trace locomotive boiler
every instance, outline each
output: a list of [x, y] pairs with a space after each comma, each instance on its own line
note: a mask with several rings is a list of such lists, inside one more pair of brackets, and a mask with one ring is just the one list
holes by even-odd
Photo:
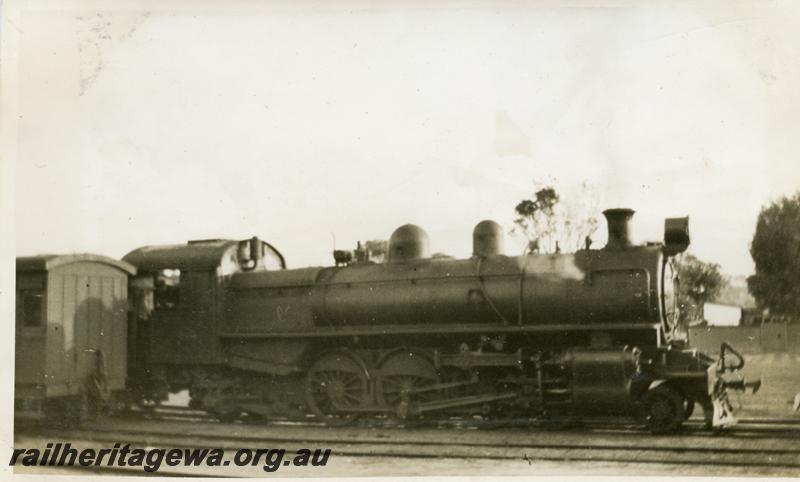
[[345, 422], [360, 416], [432, 416], [455, 413], [494, 416], [553, 414], [580, 416], [595, 414], [639, 415], [654, 432], [676, 430], [698, 402], [710, 423], [723, 424], [732, 419], [725, 391], [749, 386], [742, 380], [726, 381], [722, 374], [739, 369], [745, 361], [726, 345], [719, 361], [681, 346], [675, 335], [678, 326], [672, 258], [689, 246], [688, 218], [666, 220], [664, 242], [633, 246], [628, 235], [632, 209], [605, 210], [609, 240], [602, 249], [584, 249], [568, 254], [503, 255], [501, 227], [492, 221], [482, 221], [473, 230], [473, 256], [465, 260], [430, 258], [427, 233], [413, 224], [400, 227], [390, 237], [386, 263], [373, 263], [362, 249], [343, 266], [285, 270], [283, 255], [263, 240], [209, 240], [137, 249], [123, 258], [138, 268], [137, 284], [143, 304], [136, 323], [136, 358], [143, 369], [134, 377], [143, 396], [159, 399], [169, 392], [188, 388], [192, 405], [229, 419], [247, 413], [271, 418], [313, 415], [329, 423]]
[[[674, 327], [675, 303], [671, 263], [664, 263], [664, 246], [631, 246], [624, 227], [633, 212], [628, 210], [610, 210], [605, 212], [614, 228], [608, 244], [601, 250], [581, 250], [574, 254], [506, 256], [500, 251], [502, 235], [500, 226], [490, 221], [479, 223], [473, 234], [473, 257], [463, 260], [430, 259], [427, 234], [416, 225], [404, 225], [391, 235], [387, 263], [356, 262], [345, 268], [312, 268], [278, 272], [260, 271], [235, 274], [231, 280], [227, 307], [232, 331], [265, 333], [316, 331], [320, 329], [391, 330], [427, 333], [436, 327], [448, 331], [459, 331], [461, 326], [495, 325], [551, 331], [558, 326], [567, 330], [589, 329], [594, 335], [604, 330], [613, 338], [626, 337], [629, 331], [645, 330], [654, 335], [654, 326]], [[679, 220], [673, 230], [685, 229]], [[678, 250], [673, 243], [668, 249]]]

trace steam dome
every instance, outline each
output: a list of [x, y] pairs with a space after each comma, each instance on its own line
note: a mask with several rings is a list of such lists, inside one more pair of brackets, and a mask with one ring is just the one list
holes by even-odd
[[401, 262], [419, 259], [430, 258], [429, 238], [426, 232], [418, 226], [411, 224], [406, 224], [396, 229], [392, 234], [389, 241], [389, 245], [388, 262]]
[[500, 225], [494, 221], [490, 220], [484, 220], [477, 224], [473, 231], [473, 256], [484, 257], [493, 255], [502, 254], [503, 250], [503, 233]]

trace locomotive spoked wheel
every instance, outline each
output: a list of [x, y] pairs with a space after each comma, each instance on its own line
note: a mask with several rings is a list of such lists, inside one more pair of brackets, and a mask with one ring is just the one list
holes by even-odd
[[377, 402], [382, 405], [392, 407], [394, 412], [402, 418], [407, 417], [410, 402], [425, 402], [436, 398], [438, 392], [432, 391], [416, 394], [413, 390], [440, 383], [439, 374], [428, 356], [420, 351], [405, 349], [400, 349], [388, 354], [380, 364], [376, 386]]
[[647, 424], [648, 429], [654, 434], [663, 434], [673, 432], [678, 430], [685, 419], [687, 410], [686, 402], [683, 396], [675, 390], [666, 386], [660, 386], [649, 391], [645, 394], [643, 399]]
[[348, 413], [347, 409], [363, 406], [368, 394], [368, 375], [364, 365], [355, 359], [352, 355], [344, 353], [332, 353], [317, 360], [308, 372], [306, 380], [306, 401], [311, 412], [326, 423], [336, 425], [350, 423], [355, 417], [354, 413]]

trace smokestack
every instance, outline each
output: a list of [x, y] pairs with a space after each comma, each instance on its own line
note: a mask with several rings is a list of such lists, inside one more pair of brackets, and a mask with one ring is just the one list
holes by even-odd
[[606, 218], [608, 227], [608, 241], [604, 249], [612, 250], [629, 248], [632, 244], [630, 238], [630, 221], [635, 211], [631, 209], [621, 208], [605, 210], [603, 213]]

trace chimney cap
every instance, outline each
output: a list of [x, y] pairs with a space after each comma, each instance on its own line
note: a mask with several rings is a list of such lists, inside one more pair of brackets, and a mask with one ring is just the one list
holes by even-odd
[[620, 216], [624, 215], [629, 217], [635, 215], [635, 210], [628, 208], [611, 208], [603, 211], [604, 216]]

